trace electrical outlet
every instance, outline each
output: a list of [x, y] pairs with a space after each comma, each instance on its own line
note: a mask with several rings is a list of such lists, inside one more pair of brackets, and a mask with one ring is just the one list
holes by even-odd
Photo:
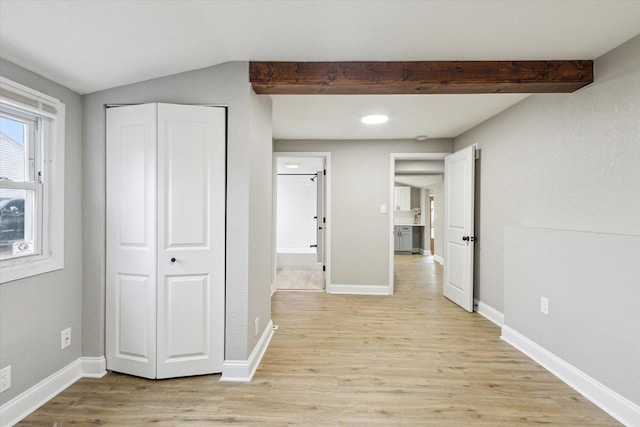
[[257, 336], [259, 332], [259, 317], [256, 317], [255, 322], [255, 332], [254, 336]]
[[8, 366], [0, 370], [0, 393], [4, 392], [5, 391], [11, 387], [11, 366]]
[[71, 329], [70, 327], [66, 329], [61, 331], [61, 350], [71, 345]]
[[546, 297], [541, 297], [540, 306], [540, 310], [542, 314], [549, 315], [549, 299]]

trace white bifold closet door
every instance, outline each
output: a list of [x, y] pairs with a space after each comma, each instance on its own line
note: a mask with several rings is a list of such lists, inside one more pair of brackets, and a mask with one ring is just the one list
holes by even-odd
[[148, 378], [164, 378], [221, 372], [224, 357], [225, 181], [226, 112], [225, 108], [163, 104], [145, 104], [107, 109], [107, 184], [106, 347], [107, 369]]

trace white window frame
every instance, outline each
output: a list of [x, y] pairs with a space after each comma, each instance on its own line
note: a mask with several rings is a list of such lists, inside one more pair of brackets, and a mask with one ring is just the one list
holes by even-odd
[[[40, 254], [36, 255], [0, 260], [0, 283], [4, 283], [61, 269], [64, 267], [64, 190], [65, 106], [61, 101], [50, 96], [0, 76], [0, 105], [16, 110], [25, 112], [42, 118], [42, 135], [43, 141], [42, 154], [42, 206]], [[11, 186], [10, 182], [3, 184], [0, 180], [0, 186]]]

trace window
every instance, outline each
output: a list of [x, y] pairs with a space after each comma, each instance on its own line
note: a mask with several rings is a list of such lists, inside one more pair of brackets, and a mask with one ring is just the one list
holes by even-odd
[[4, 78], [0, 77], [0, 283], [63, 268], [64, 182], [64, 129], [65, 107], [60, 101]]

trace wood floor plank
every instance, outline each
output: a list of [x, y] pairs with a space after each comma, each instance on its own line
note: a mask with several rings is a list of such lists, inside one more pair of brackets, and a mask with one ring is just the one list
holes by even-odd
[[82, 379], [25, 419], [21, 426], [122, 425], [197, 426], [224, 424], [274, 426], [512, 426], [536, 424], [563, 426], [608, 426], [620, 424], [537, 364], [501, 340], [499, 328], [479, 315], [466, 312], [442, 297], [441, 267], [424, 256], [397, 256], [395, 272], [396, 294], [392, 296], [360, 296], [302, 292], [276, 292], [272, 302], [274, 323], [279, 327], [252, 382], [248, 384], [221, 383], [218, 375], [154, 381], [113, 373], [101, 379]]

